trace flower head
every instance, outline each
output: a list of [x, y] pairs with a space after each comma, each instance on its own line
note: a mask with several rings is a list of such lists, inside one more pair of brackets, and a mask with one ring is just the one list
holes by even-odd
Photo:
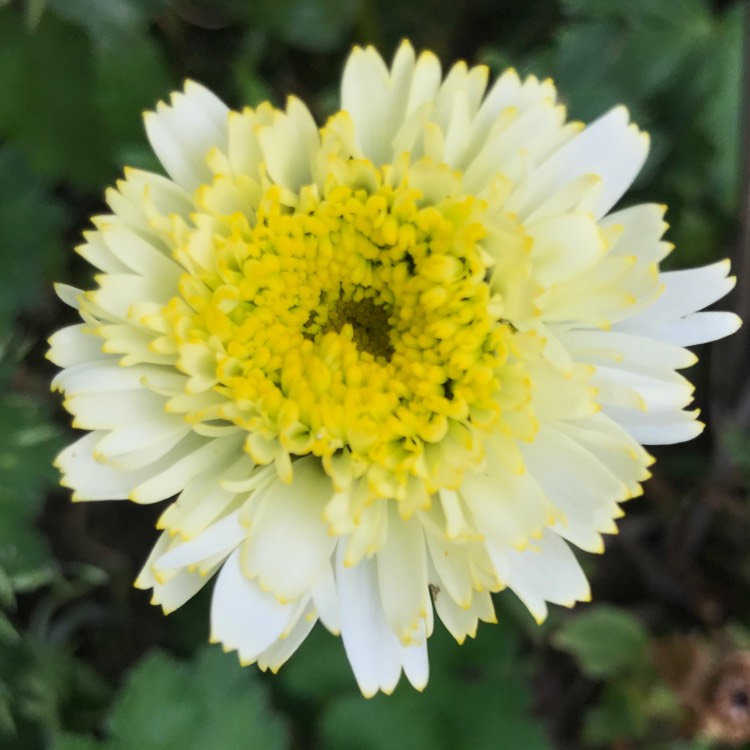
[[642, 205], [610, 213], [647, 158], [648, 141], [620, 106], [587, 127], [567, 120], [552, 83], [505, 72], [487, 91], [487, 69], [457, 63], [443, 79], [437, 58], [403, 43], [389, 70], [374, 49], [354, 49], [344, 72], [341, 109], [319, 130], [304, 105], [292, 97], [283, 112], [267, 104], [235, 113], [195, 82], [146, 115], [146, 133], [170, 178], [131, 169], [106, 198], [112, 213], [97, 217], [79, 252], [102, 272], [92, 292], [59, 287], [62, 299], [79, 309], [83, 321], [52, 336], [50, 358], [63, 368], [55, 380], [78, 427], [90, 431], [58, 456], [64, 482], [79, 500], [130, 499], [138, 503], [171, 502], [158, 521], [162, 534], [137, 581], [168, 612], [182, 605], [216, 574], [211, 616], [212, 639], [238, 651], [241, 661], [276, 670], [292, 655], [318, 619], [341, 638], [363, 694], [393, 690], [402, 670], [418, 689], [428, 681], [427, 643], [436, 613], [459, 642], [495, 616], [490, 593], [509, 587], [541, 621], [550, 602], [568, 606], [589, 597], [589, 586], [568, 544], [601, 552], [603, 533], [614, 533], [622, 502], [640, 494], [652, 459], [641, 445], [689, 440], [702, 429], [689, 405], [693, 386], [675, 371], [696, 361], [683, 346], [727, 336], [739, 323], [731, 313], [695, 312], [723, 296], [733, 285], [726, 262], [691, 271], [659, 273], [659, 263], [672, 247], [662, 239], [664, 206]]

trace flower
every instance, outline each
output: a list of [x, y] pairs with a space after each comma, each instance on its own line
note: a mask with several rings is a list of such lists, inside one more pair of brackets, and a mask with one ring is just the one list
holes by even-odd
[[353, 50], [343, 76], [341, 109], [319, 130], [302, 102], [292, 97], [283, 111], [266, 104], [235, 113], [193, 81], [145, 116], [147, 135], [169, 178], [131, 168], [106, 198], [112, 213], [97, 217], [79, 252], [102, 272], [92, 292], [59, 285], [60, 297], [80, 311], [82, 321], [52, 336], [50, 358], [63, 369], [54, 380], [77, 427], [90, 431], [60, 454], [58, 464], [75, 500], [129, 499], [146, 505], [175, 497], [157, 522], [162, 533], [136, 582], [168, 613], [183, 604], [213, 577], [211, 636], [246, 662], [277, 671], [318, 621], [341, 638], [362, 693], [392, 692], [402, 672], [420, 690], [428, 680], [427, 646], [435, 611], [459, 643], [495, 618], [491, 593], [510, 587], [540, 622], [550, 602], [567, 606], [589, 599], [589, 586], [569, 545], [600, 553], [603, 534], [616, 533], [621, 502], [639, 495], [652, 459], [641, 445], [687, 441], [703, 427], [687, 408], [694, 388], [676, 371], [697, 361], [684, 347], [725, 336], [740, 325], [736, 315], [697, 311], [724, 296], [733, 284], [726, 261], [695, 270], [659, 273], [659, 262], [668, 254], [662, 205], [639, 205], [609, 213], [642, 167], [650, 143], [618, 106], [587, 127], [568, 121], [552, 84], [508, 70], [487, 90], [488, 69], [456, 63], [443, 80], [437, 58], [403, 43], [389, 69], [373, 48]]

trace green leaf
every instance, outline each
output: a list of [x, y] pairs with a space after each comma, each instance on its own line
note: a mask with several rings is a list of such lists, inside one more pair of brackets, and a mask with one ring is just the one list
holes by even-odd
[[99, 186], [109, 174], [109, 156], [106, 135], [99, 126], [94, 103], [95, 79], [91, 48], [84, 33], [62, 22], [49, 12], [45, 14], [34, 33], [29, 33], [12, 9], [0, 9], [0, 103], [0, 134], [23, 151], [34, 169], [51, 178], [65, 178], [77, 186]]
[[22, 570], [13, 574], [11, 578], [14, 589], [17, 593], [30, 593], [46, 586], [53, 582], [57, 579], [59, 574], [56, 568], [50, 564]]
[[289, 747], [285, 725], [271, 710], [265, 690], [255, 669], [242, 669], [234, 656], [225, 655], [216, 647], [203, 649], [192, 663], [181, 662], [162, 652], [155, 652], [141, 660], [132, 673], [115, 705], [110, 722], [111, 740], [107, 747], [119, 750], [139, 750], [143, 748], [158, 748], [162, 750], [197, 750], [254, 747], [270, 750]]
[[554, 644], [560, 649], [566, 651], [572, 655], [586, 674], [593, 678], [598, 679], [636, 670], [644, 664], [647, 657], [648, 633], [640, 621], [626, 610], [606, 605], [596, 605], [583, 610], [563, 623], [553, 638]]
[[18, 746], [22, 748], [43, 746], [38, 742], [32, 742], [31, 737], [39, 734], [49, 737], [62, 726], [89, 728], [110, 696], [110, 692], [99, 676], [89, 667], [76, 659], [67, 648], [59, 644], [53, 644], [25, 635], [22, 641], [7, 647], [0, 646], [0, 670], [9, 689], [8, 709], [14, 722], [19, 729]]
[[68, 221], [67, 213], [59, 200], [55, 198], [42, 180], [32, 172], [27, 161], [17, 149], [5, 144], [0, 149], [0, 224], [3, 228], [3, 239], [0, 243], [0, 264], [3, 270], [0, 280], [0, 342], [6, 336], [14, 319], [21, 313], [29, 310], [37, 303], [43, 289], [52, 281], [58, 270], [62, 251], [60, 237]]
[[[98, 44], [96, 48], [96, 89], [95, 102], [102, 126], [106, 131], [113, 146], [113, 157], [119, 167], [127, 165], [161, 170], [154, 156], [145, 162], [143, 156], [133, 158], [133, 153], [139, 149], [147, 150], [142, 114], [146, 109], [153, 109], [158, 101], [167, 97], [168, 93], [175, 88], [168, 73], [167, 64], [162, 51], [145, 31], [131, 34], [116, 42]], [[121, 54], [123, 47], [128, 49], [128, 55]]]
[[16, 734], [16, 726], [12, 711], [12, 697], [10, 689], [4, 680], [0, 680], [0, 737], [12, 735]]
[[615, 0], [563, 0], [562, 5], [567, 15], [602, 19], [612, 17], [637, 25], [642, 23], [644, 19], [668, 22], [683, 21], [694, 23], [696, 19], [706, 19], [708, 11], [704, 0], [630, 0], [626, 3]]
[[252, 9], [262, 22], [266, 24], [285, 42], [294, 47], [315, 52], [329, 52], [338, 50], [344, 45], [360, 11], [362, 0], [264, 0]]
[[302, 699], [312, 702], [325, 701], [331, 696], [351, 692], [353, 676], [340, 639], [332, 635], [322, 627], [316, 627], [290, 661], [281, 670], [279, 678], [297, 700]]
[[15, 595], [13, 586], [13, 582], [11, 578], [2, 566], [0, 566], [0, 607], [7, 610], [11, 609], [15, 607]]
[[[352, 747], [361, 750], [377, 750], [388, 748], [440, 748], [445, 746], [442, 723], [429, 711], [424, 710], [428, 701], [427, 697], [414, 692], [407, 692], [394, 697], [380, 695], [368, 701], [359, 696], [348, 696], [337, 701], [325, 716], [322, 729], [324, 738], [323, 746], [332, 750], [347, 750]], [[417, 722], [414, 717], [420, 717]]]
[[398, 747], [428, 747], [436, 749], [471, 748], [475, 750], [546, 750], [549, 745], [539, 724], [530, 714], [528, 706], [530, 699], [526, 673], [518, 656], [516, 634], [507, 621], [481, 628], [477, 639], [458, 646], [439, 624], [429, 642], [431, 680], [423, 693], [416, 692], [404, 679], [393, 695], [365, 699], [358, 692], [340, 640], [322, 631], [313, 634], [279, 675], [284, 685], [296, 701], [305, 700], [310, 704], [309, 714], [314, 715], [324, 707], [320, 727], [320, 746], [334, 750], [353, 748], [375, 750]]
[[2, 573], [4, 603], [8, 605], [7, 581], [15, 591], [27, 591], [47, 583], [54, 568], [45, 539], [34, 524], [44, 499], [43, 490], [56, 479], [56, 473], [51, 464], [53, 457], [60, 447], [58, 431], [52, 424], [46, 408], [32, 399], [8, 390], [8, 364], [0, 360], [0, 423], [5, 427], [0, 433], [0, 569]]
[[35, 29], [38, 25], [46, 8], [47, 0], [27, 0], [26, 5], [26, 23], [29, 29], [31, 30]]
[[642, 689], [638, 686], [627, 682], [607, 683], [598, 704], [587, 713], [583, 733], [588, 746], [610, 745], [610, 743], [642, 737], [647, 727], [647, 713]]
[[96, 109], [101, 128], [111, 149], [112, 156], [118, 167], [126, 165], [160, 169], [155, 159], [146, 159], [138, 150], [146, 150], [142, 114], [144, 110], [151, 109], [175, 87], [170, 76], [164, 52], [150, 33], [149, 22], [166, 4], [160, 0], [113, 0], [103, 3], [98, 0], [49, 0], [51, 9], [59, 16], [87, 33], [93, 52], [92, 63], [95, 81], [91, 102]]
[[0, 642], [3, 642], [7, 644], [18, 643], [21, 637], [19, 633], [10, 620], [1, 610], [0, 613]]
[[11, 580], [14, 588], [20, 588], [26, 591], [30, 590], [29, 583], [36, 583], [40, 586], [49, 581], [50, 555], [46, 540], [34, 525], [34, 515], [28, 515], [24, 498], [18, 494], [10, 494], [0, 489], [0, 566]]
[[696, 83], [704, 94], [703, 104], [696, 113], [700, 125], [714, 151], [709, 178], [709, 188], [716, 191], [726, 211], [733, 211], [736, 202], [739, 184], [740, 154], [740, 114], [742, 82], [743, 20], [746, 9], [739, 3], [727, 13], [716, 26], [707, 42], [696, 77]]
[[67, 733], [61, 733], [55, 740], [53, 746], [53, 750], [101, 750], [103, 747], [102, 743], [86, 736]]
[[[146, 25], [152, 14], [147, 12], [146, 3], [129, 0], [108, 0], [104, 3], [99, 0], [47, 0], [51, 11], [60, 17], [88, 31], [96, 38], [110, 41]], [[161, 3], [153, 3], [154, 10], [158, 11]]]

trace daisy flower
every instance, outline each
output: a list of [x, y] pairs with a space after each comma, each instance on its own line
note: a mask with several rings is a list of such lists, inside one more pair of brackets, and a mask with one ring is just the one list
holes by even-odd
[[732, 289], [727, 261], [691, 271], [659, 272], [671, 245], [663, 240], [665, 206], [640, 205], [611, 212], [646, 160], [649, 140], [618, 106], [588, 126], [568, 121], [551, 82], [507, 71], [488, 88], [488, 70], [458, 62], [443, 77], [437, 57], [402, 43], [389, 69], [375, 50], [354, 48], [344, 70], [340, 109], [319, 129], [304, 104], [292, 96], [282, 111], [268, 104], [235, 112], [194, 81], [144, 117], [148, 138], [168, 177], [130, 168], [106, 197], [111, 213], [96, 217], [78, 252], [101, 272], [91, 292], [60, 285], [59, 294], [83, 319], [51, 336], [50, 359], [62, 368], [54, 381], [83, 436], [60, 454], [57, 463], [74, 500], [170, 501], [157, 523], [161, 534], [137, 581], [167, 613], [179, 607], [212, 579], [211, 639], [238, 653], [240, 662], [275, 671], [294, 653], [318, 620], [341, 639], [360, 689], [367, 696], [393, 690], [402, 672], [420, 690], [428, 680], [427, 643], [436, 613], [459, 643], [495, 617], [491, 594], [509, 587], [541, 622], [550, 603], [568, 606], [589, 599], [589, 585], [570, 546], [601, 553], [603, 534], [616, 533], [622, 502], [641, 494], [652, 459], [642, 445], [686, 441], [701, 432], [689, 382], [676, 371], [697, 361], [684, 347], [726, 336], [740, 325], [736, 315], [701, 311]]

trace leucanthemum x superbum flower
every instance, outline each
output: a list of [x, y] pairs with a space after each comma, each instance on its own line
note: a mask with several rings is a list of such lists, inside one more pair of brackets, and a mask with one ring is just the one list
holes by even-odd
[[319, 130], [303, 103], [292, 97], [283, 111], [266, 104], [235, 113], [195, 82], [145, 116], [147, 135], [169, 178], [133, 169], [106, 196], [112, 213], [97, 217], [79, 252], [102, 272], [92, 292], [59, 286], [60, 295], [84, 320], [52, 336], [50, 358], [63, 369], [55, 380], [77, 427], [90, 431], [58, 456], [64, 482], [79, 500], [129, 499], [145, 505], [175, 497], [159, 519], [161, 534], [137, 581], [167, 613], [182, 605], [214, 576], [210, 638], [237, 652], [242, 663], [278, 670], [319, 620], [341, 639], [363, 694], [394, 690], [402, 669], [417, 689], [428, 682], [427, 644], [435, 611], [459, 643], [495, 617], [490, 593], [510, 587], [541, 622], [550, 602], [568, 606], [589, 598], [589, 587], [569, 544], [599, 553], [604, 533], [615, 533], [621, 502], [640, 494], [652, 460], [641, 445], [687, 441], [702, 430], [695, 411], [686, 411], [694, 388], [677, 372], [697, 359], [683, 347], [726, 336], [738, 327], [736, 315], [699, 311], [733, 287], [726, 262], [695, 270], [659, 273], [659, 263], [667, 254], [663, 205], [641, 205], [609, 213], [642, 168], [649, 142], [618, 106], [588, 127], [568, 121], [551, 82], [506, 72], [487, 90], [487, 68], [455, 64], [444, 79], [436, 56], [403, 43], [389, 70], [374, 49], [354, 49], [344, 71], [341, 109]]

